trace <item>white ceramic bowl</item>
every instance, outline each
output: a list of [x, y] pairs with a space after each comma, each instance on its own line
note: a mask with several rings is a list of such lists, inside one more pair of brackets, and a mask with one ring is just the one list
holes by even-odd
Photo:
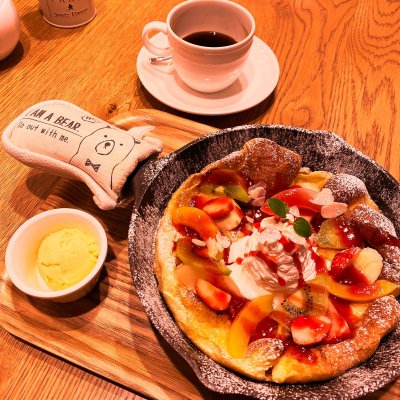
[[[84, 296], [96, 285], [107, 254], [107, 237], [103, 227], [96, 218], [85, 212], [75, 209], [61, 208], [43, 212], [26, 221], [16, 230], [7, 247], [5, 258], [6, 270], [11, 281], [20, 290], [30, 296], [60, 302], [67, 302], [76, 300]], [[36, 263], [38, 249], [43, 239], [50, 234], [65, 228], [77, 228], [92, 234], [98, 243], [99, 253], [97, 262], [94, 268], [85, 278], [69, 288], [57, 290], [48, 287], [40, 275]]]

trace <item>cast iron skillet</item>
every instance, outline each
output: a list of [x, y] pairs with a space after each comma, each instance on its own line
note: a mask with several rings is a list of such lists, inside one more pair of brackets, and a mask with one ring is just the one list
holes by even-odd
[[245, 378], [219, 365], [198, 350], [185, 336], [176, 325], [159, 292], [155, 275], [153, 271], [154, 237], [161, 216], [172, 194], [189, 175], [199, 171], [208, 164], [215, 161], [240, 148], [248, 140], [257, 137], [265, 137], [300, 154], [303, 159], [303, 165], [315, 169], [327, 170], [335, 173], [346, 172], [357, 176], [365, 182], [370, 193], [381, 209], [393, 222], [397, 231], [400, 232], [400, 187], [398, 182], [376, 163], [358, 151], [334, 134], [323, 131], [314, 131], [291, 127], [264, 125], [242, 126], [213, 133], [196, 140], [174, 153], [161, 159], [148, 162], [137, 173], [133, 180], [134, 190], [136, 197], [129, 230], [129, 260], [135, 286], [139, 297], [152, 323], [164, 338], [190, 365], [201, 382], [208, 388], [216, 392], [245, 395], [261, 399], [273, 400], [278, 399], [353, 399], [374, 391], [400, 376], [400, 327], [384, 339], [374, 356], [370, 360], [338, 377], [327, 382], [312, 384], [280, 385], [269, 383], [260, 383]]

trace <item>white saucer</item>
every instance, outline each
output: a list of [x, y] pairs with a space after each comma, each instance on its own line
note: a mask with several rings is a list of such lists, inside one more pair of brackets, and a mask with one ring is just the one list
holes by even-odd
[[[177, 75], [171, 61], [157, 64], [150, 64], [148, 58], [155, 55], [148, 52], [144, 47], [140, 50], [137, 61], [137, 71], [140, 80], [149, 93], [163, 103], [175, 109], [193, 114], [206, 115], [226, 115], [246, 110], [260, 103], [272, 93], [279, 79], [279, 63], [273, 51], [258, 37], [254, 37], [253, 45], [243, 70], [237, 81], [225, 90], [210, 94], [197, 92], [185, 85]], [[165, 46], [166, 37], [159, 33], [153, 37], [154, 42], [161, 47]]]

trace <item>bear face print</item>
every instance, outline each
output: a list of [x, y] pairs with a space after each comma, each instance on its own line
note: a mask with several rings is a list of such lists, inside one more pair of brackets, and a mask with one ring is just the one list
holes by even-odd
[[75, 155], [70, 159], [69, 163], [85, 171], [94, 179], [106, 190], [113, 190], [113, 183], [119, 180], [117, 167], [126, 160], [128, 156], [132, 151], [136, 143], [140, 143], [140, 141], [132, 137], [129, 132], [125, 132], [110, 126], [105, 126], [85, 136], [81, 141]]

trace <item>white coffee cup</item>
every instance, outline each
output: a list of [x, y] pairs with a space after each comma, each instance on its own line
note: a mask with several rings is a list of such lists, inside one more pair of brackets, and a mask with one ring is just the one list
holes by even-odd
[[[201, 92], [210, 93], [221, 91], [229, 86], [238, 78], [248, 56], [253, 40], [255, 29], [255, 20], [249, 11], [240, 5], [228, 0], [189, 0], [175, 6], [169, 13], [165, 22], [155, 21], [146, 24], [142, 32], [142, 37], [144, 45], [148, 51], [157, 56], [172, 56], [173, 65], [181, 80], [193, 89]], [[149, 36], [150, 31], [158, 31], [167, 36], [168, 42], [168, 47], [162, 48], [155, 45]], [[220, 34], [226, 35], [232, 40], [232, 44], [222, 45]], [[203, 35], [207, 36], [206, 32], [210, 34], [205, 43], [198, 42], [199, 36]], [[191, 40], [189, 35], [197, 34], [197, 39]], [[216, 38], [218, 43], [211, 43]], [[221, 39], [227, 39], [223, 35]]]

